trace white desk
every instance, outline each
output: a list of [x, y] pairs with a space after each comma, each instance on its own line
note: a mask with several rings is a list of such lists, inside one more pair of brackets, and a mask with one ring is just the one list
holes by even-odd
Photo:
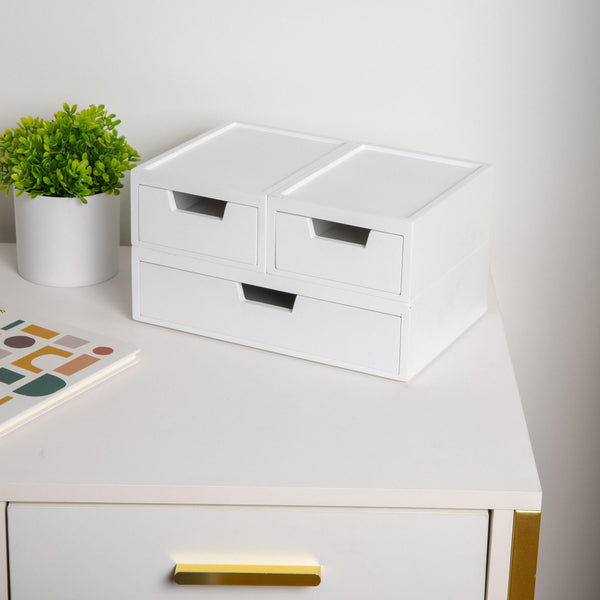
[[[272, 527], [280, 531], [308, 530], [312, 510], [322, 533], [330, 522], [364, 537], [394, 530], [397, 525], [345, 523], [348, 514], [391, 515], [442, 515], [442, 524], [417, 524], [413, 534], [398, 523], [398, 537], [424, 539], [436, 569], [449, 561], [442, 547], [438, 560], [424, 531], [443, 531], [449, 514], [490, 516], [489, 552], [482, 557], [487, 600], [507, 599], [514, 511], [540, 511], [540, 486], [500, 318], [492, 293], [489, 313], [410, 383], [405, 384], [136, 322], [130, 318], [129, 248], [122, 248], [122, 273], [102, 285], [80, 288], [47, 288], [28, 283], [16, 274], [15, 247], [3, 244], [0, 251], [0, 298], [8, 305], [19, 305], [25, 314], [70, 321], [74, 326], [105, 332], [132, 342], [142, 349], [140, 363], [0, 439], [0, 501], [8, 503], [12, 600], [26, 599], [25, 567], [49, 599], [54, 585], [74, 585], [54, 592], [67, 599], [82, 594], [76, 577], [58, 575], [67, 556], [71, 571], [86, 570], [87, 598], [105, 597], [112, 590], [95, 554], [86, 562], [86, 551], [107, 556], [106, 543], [128, 555], [125, 540], [112, 530], [122, 517], [127, 523], [144, 514], [139, 527], [147, 531], [148, 523], [163, 522], [168, 531], [182, 506], [197, 513], [215, 506], [232, 518], [224, 525], [210, 515], [196, 525], [181, 524], [181, 530], [216, 527], [219, 560], [226, 561], [235, 551], [222, 541], [228, 528], [243, 533], [247, 515], [286, 515]], [[72, 514], [97, 522], [99, 547], [79, 546], [81, 535], [68, 529], [82, 526]], [[323, 565], [323, 583], [309, 592], [333, 599], [343, 591], [327, 582], [336, 580], [338, 570]], [[39, 541], [46, 521], [62, 532], [44, 566], [38, 566], [46, 546]], [[298, 555], [300, 562], [323, 561], [318, 550], [305, 550], [311, 539], [295, 541], [287, 555]], [[185, 596], [191, 587], [175, 585], [160, 573], [160, 597]], [[180, 562], [182, 554], [209, 562], [204, 550], [170, 547], [162, 553]], [[224, 598], [251, 598], [256, 589], [237, 586], [217, 589]], [[267, 532], [257, 541], [257, 553], [272, 557], [278, 545]], [[300, 591], [294, 588], [268, 588], [273, 599]], [[519, 584], [513, 571], [513, 600], [529, 585]], [[114, 590], [126, 590], [127, 576], [117, 569], [111, 578], [124, 577]], [[391, 589], [385, 596], [378, 586], [372, 597], [399, 597]], [[192, 587], [209, 595], [216, 592], [213, 586]], [[27, 551], [28, 567], [15, 562]], [[140, 588], [140, 597], [149, 598], [150, 591]], [[106, 522], [87, 513], [108, 515]], [[458, 587], [448, 598], [462, 597]], [[387, 577], [375, 574], [386, 586]], [[142, 545], [151, 547], [153, 536]]]

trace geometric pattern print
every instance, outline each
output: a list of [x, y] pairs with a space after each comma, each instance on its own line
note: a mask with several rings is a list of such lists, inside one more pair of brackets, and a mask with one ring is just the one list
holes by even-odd
[[[69, 379], [79, 373], [84, 374], [87, 369], [105, 357], [113, 353], [114, 349], [108, 346], [95, 346], [93, 342], [65, 332], [61, 332], [21, 319], [15, 319], [0, 328], [0, 406], [19, 397], [32, 397], [39, 398], [50, 395], [67, 386]], [[0, 309], [0, 316], [6, 311]]]

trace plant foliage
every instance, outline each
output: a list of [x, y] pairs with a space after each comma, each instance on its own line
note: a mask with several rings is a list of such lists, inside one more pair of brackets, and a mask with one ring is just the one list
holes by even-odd
[[123, 186], [121, 180], [125, 172], [133, 168], [140, 157], [138, 153], [128, 144], [123, 136], [119, 136], [116, 127], [121, 121], [107, 111], [104, 105], [90, 105], [88, 109], [77, 112], [77, 105], [70, 106], [65, 102], [62, 111], [57, 112], [52, 121], [29, 117], [23, 117], [14, 129], [7, 129], [0, 137], [0, 190], [6, 190], [7, 195], [11, 185], [15, 185], [16, 197], [26, 191], [32, 198], [41, 195], [55, 197], [76, 197], [86, 204], [86, 197], [101, 193], [118, 195]]

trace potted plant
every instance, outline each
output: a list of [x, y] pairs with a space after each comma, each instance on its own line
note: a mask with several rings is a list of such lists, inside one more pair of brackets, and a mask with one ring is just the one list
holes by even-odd
[[90, 107], [77, 113], [77, 105], [70, 106], [65, 103], [52, 120], [23, 117], [14, 129], [7, 129], [0, 137], [0, 189], [8, 192], [12, 185], [15, 191], [15, 219], [17, 242], [17, 264], [19, 273], [28, 280], [47, 285], [68, 286], [87, 285], [105, 280], [115, 275], [118, 270], [119, 225], [120, 211], [119, 195], [125, 171], [134, 167], [139, 155], [115, 129], [120, 121], [102, 105]]

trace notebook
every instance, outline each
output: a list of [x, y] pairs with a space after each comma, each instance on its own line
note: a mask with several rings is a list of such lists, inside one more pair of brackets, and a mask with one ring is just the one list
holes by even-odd
[[0, 306], [0, 436], [42, 414], [137, 362], [139, 350], [130, 344], [99, 334], [48, 321], [43, 317], [30, 317], [15, 309], [10, 309]]

